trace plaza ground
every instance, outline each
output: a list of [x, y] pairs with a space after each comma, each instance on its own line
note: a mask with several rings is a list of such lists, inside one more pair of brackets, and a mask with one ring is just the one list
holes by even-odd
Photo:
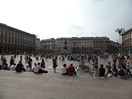
[[[132, 79], [123, 80], [123, 79], [116, 78], [106, 79], [105, 80], [97, 78], [93, 78], [92, 76], [87, 73], [79, 72], [78, 70], [77, 76], [62, 76], [60, 73], [60, 69], [63, 63], [68, 63], [66, 64], [74, 63], [72, 64], [76, 65], [78, 64], [75, 62], [66, 60], [65, 62], [59, 61], [58, 64], [57, 73], [53, 73], [52, 68], [52, 61], [50, 60], [49, 59], [46, 63], [46, 68], [49, 72], [46, 74], [38, 74], [38, 75], [31, 72], [16, 73], [15, 71], [8, 71], [0, 70], [0, 99], [132, 99]], [[101, 60], [100, 59], [99, 64], [102, 63], [106, 64], [109, 60], [105, 61]], [[17, 58], [16, 61], [19, 61], [19, 58]], [[36, 61], [33, 58], [34, 62]]]
[[[59, 60], [59, 57], [58, 59], [58, 65], [57, 69], [58, 71], [59, 72], [61, 68], [63, 65], [63, 64], [67, 64], [67, 66], [71, 64], [72, 63], [75, 67], [79, 65], [79, 63], [75, 61], [70, 61], [66, 59], [68, 58], [65, 58], [65, 61], [63, 61]], [[52, 63], [52, 59], [47, 59], [47, 62], [44, 58], [45, 62], [46, 69], [51, 71], [53, 68]], [[99, 65], [103, 63], [105, 67], [107, 65], [109, 61], [112, 61], [112, 59], [110, 58], [106, 60], [101, 59], [101, 61], [99, 58]], [[42, 62], [41, 61], [41, 59], [37, 61], [35, 57], [31, 57], [33, 61], [32, 62], [32, 67], [34, 67], [34, 63]], [[10, 60], [11, 56], [14, 56], [12, 55], [7, 55], [3, 56], [6, 57], [8, 65], [10, 62]], [[25, 67], [29, 64], [25, 63], [25, 55], [23, 55], [22, 60], [23, 65], [24, 65]], [[20, 55], [18, 55], [15, 60], [16, 65], [20, 60]], [[93, 64], [86, 62], [86, 66], [87, 65], [91, 66]]]

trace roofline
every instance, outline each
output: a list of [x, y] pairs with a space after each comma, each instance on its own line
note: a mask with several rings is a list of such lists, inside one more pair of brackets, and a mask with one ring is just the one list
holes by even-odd
[[21, 30], [7, 25], [2, 23], [0, 23], [0, 27], [10, 28], [10, 29], [20, 32], [30, 35], [37, 37], [35, 36], [37, 35], [29, 33]]
[[131, 28], [127, 30], [123, 33], [122, 34], [122, 35], [126, 34], [131, 31], [132, 31], [132, 28]]

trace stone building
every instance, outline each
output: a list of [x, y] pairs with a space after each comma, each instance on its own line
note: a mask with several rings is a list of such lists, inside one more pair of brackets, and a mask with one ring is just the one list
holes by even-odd
[[105, 37], [79, 37], [81, 38], [77, 37], [74, 37], [70, 38], [59, 38], [55, 40], [55, 49], [56, 53], [73, 53], [78, 54], [76, 53], [83, 54], [87, 54], [96, 53], [100, 53], [111, 52], [112, 48], [111, 50], [110, 46], [113, 46], [109, 38]]
[[71, 37], [73, 38], [59, 38], [55, 40], [55, 46], [56, 44], [55, 48], [57, 49], [55, 49], [57, 53], [76, 53], [74, 54], [78, 53], [83, 54], [84, 53], [86, 53], [84, 54], [89, 53], [91, 47], [92, 49], [93, 45], [93, 40], [88, 37], [84, 37], [80, 38], [76, 37]]
[[67, 37], [63, 38], [65, 37], [61, 38], [53, 39], [42, 40], [41, 43], [41, 52], [44, 54], [50, 53], [65, 54], [73, 53], [74, 54], [84, 54], [101, 53], [105, 53], [107, 52], [112, 53], [116, 53], [118, 50], [119, 44], [110, 40], [109, 38], [105, 37], [77, 37], [65, 38]]
[[93, 52], [96, 53], [102, 53], [109, 52], [110, 48], [109, 50], [110, 43], [110, 39], [106, 37], [96, 37], [92, 38], [93, 40]]
[[40, 44], [40, 40], [41, 39], [37, 38], [35, 40], [35, 54], [40, 54], [41, 47]]
[[3, 54], [18, 54], [26, 52], [27, 53], [33, 53], [35, 49], [35, 40], [36, 36], [33, 34], [28, 33], [18, 29], [8, 26], [4, 24], [0, 23], [0, 53]]
[[120, 44], [118, 42], [110, 41], [109, 46], [109, 52], [113, 53], [117, 53], [119, 50], [119, 48]]
[[130, 29], [129, 29], [122, 34], [122, 45], [123, 51], [124, 53], [129, 55], [132, 54], [132, 28]]
[[45, 54], [50, 53], [55, 53], [55, 39], [53, 38], [49, 39], [42, 40], [40, 43], [41, 47], [41, 53]]

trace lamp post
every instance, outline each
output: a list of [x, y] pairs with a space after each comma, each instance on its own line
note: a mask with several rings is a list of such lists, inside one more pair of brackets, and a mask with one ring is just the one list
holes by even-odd
[[114, 31], [119, 33], [119, 44], [120, 48], [119, 49], [121, 50], [119, 50], [122, 54], [122, 47], [121, 36], [124, 31], [125, 33], [125, 29], [121, 28], [118, 28]]

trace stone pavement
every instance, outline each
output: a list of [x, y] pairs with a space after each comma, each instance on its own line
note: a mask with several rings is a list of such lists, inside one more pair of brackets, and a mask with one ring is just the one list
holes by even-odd
[[51, 70], [49, 73], [45, 74], [35, 74], [31, 72], [15, 73], [17, 72], [12, 71], [8, 71], [0, 70], [0, 99], [132, 99], [132, 79], [127, 80], [123, 80], [118, 78], [113, 78], [104, 80], [97, 78], [92, 78], [88, 73], [84, 73], [78, 72], [78, 75], [76, 76], [61, 76], [59, 72], [57, 73], [53, 73]]
[[[60, 75], [60, 69], [62, 65], [62, 64], [66, 63], [68, 65], [71, 63], [73, 63], [75, 67], [79, 64], [77, 62], [65, 60], [65, 62], [59, 61], [58, 62], [57, 73], [53, 73], [52, 68], [52, 60], [48, 58], [48, 61], [45, 61], [46, 65], [46, 70], [50, 71], [49, 72], [48, 74], [43, 74], [37, 75], [31, 72], [16, 73], [15, 71], [8, 71], [0, 70], [0, 99], [132, 99], [132, 79], [127, 80], [123, 80], [118, 78], [115, 78], [103, 80], [98, 78], [97, 79], [90, 77], [92, 76], [87, 73], [79, 72], [78, 71], [77, 76], [64, 76]], [[110, 61], [112, 60], [110, 59], [108, 60], [99, 60], [99, 64], [103, 63], [105, 65]], [[10, 55], [6, 56], [7, 60], [8, 64], [9, 63]], [[17, 64], [20, 59], [19, 56], [18, 56], [15, 61]], [[34, 63], [40, 62], [41, 61], [36, 61], [32, 56], [33, 62]], [[23, 58], [23, 63], [26, 67], [27, 64], [25, 64], [24, 57]]]

